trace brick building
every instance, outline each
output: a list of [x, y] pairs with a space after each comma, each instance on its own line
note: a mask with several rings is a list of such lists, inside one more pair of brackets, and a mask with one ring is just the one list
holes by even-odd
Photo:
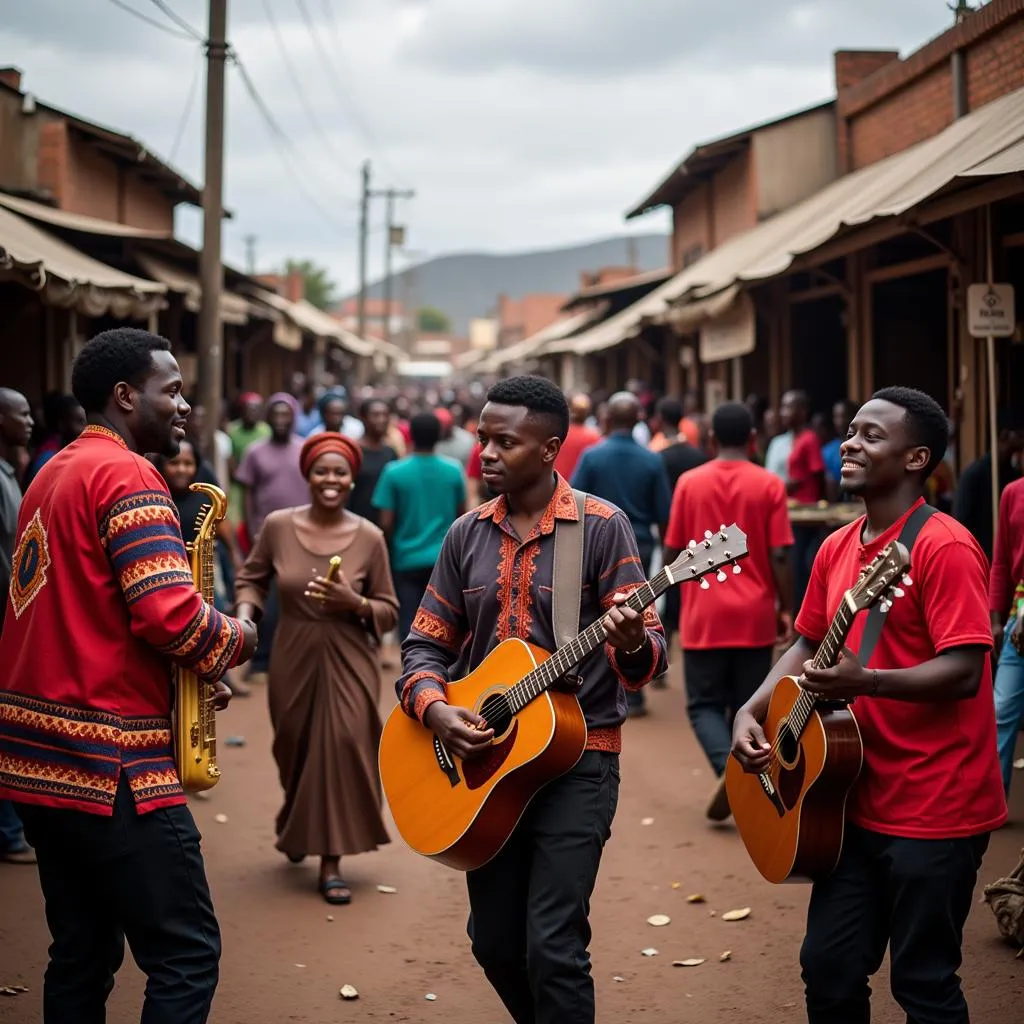
[[[963, 462], [986, 448], [985, 346], [967, 333], [966, 287], [985, 280], [990, 251], [995, 279], [1014, 283], [1024, 301], [1024, 0], [992, 0], [901, 60], [895, 51], [841, 51], [834, 54], [835, 102], [697, 147], [631, 215], [665, 204], [674, 208], [673, 278], [615, 316], [579, 335], [555, 372], [602, 387], [639, 375], [661, 389], [671, 384], [681, 363], [688, 384], [703, 389], [707, 405], [755, 390], [776, 403], [785, 387], [804, 387], [821, 410], [842, 396], [859, 399], [885, 383], [916, 383], [941, 399], [959, 418], [959, 454]], [[998, 347], [998, 404], [1024, 403], [1024, 345], [1004, 343]], [[796, 125], [802, 131], [771, 147], [757, 142]], [[816, 176], [802, 177], [807, 151]]]

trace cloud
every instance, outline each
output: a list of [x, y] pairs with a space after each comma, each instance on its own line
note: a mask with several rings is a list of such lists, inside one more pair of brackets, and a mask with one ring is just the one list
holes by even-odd
[[[233, 68], [229, 70], [225, 200], [236, 216], [225, 228], [226, 253], [238, 265], [244, 261], [245, 235], [255, 235], [261, 268], [306, 256], [326, 262], [345, 290], [354, 288], [360, 164], [372, 157], [374, 185], [414, 187], [416, 199], [398, 204], [412, 250], [422, 253], [543, 248], [622, 232], [622, 212], [651, 188], [694, 144], [829, 97], [832, 89], [831, 52], [839, 47], [915, 47], [948, 25], [951, 16], [934, 0], [717, 0], [300, 0], [231, 0], [229, 36], [286, 141], [274, 139]], [[135, 135], [166, 158], [187, 112], [176, 163], [197, 182], [202, 178], [202, 78], [190, 110], [185, 102], [201, 60], [200, 45], [167, 36], [105, 0], [10, 0], [0, 23], [0, 63], [17, 63], [25, 72], [24, 85], [42, 100]], [[170, 0], [170, 6], [197, 30], [205, 30], [206, 0]], [[378, 274], [383, 261], [382, 202], [372, 208], [371, 271]], [[198, 240], [199, 214], [183, 207], [179, 219], [183, 237]], [[155, 5], [139, 0], [123, 2], [173, 28]], [[662, 230], [668, 219], [657, 216], [630, 225], [630, 230]]]

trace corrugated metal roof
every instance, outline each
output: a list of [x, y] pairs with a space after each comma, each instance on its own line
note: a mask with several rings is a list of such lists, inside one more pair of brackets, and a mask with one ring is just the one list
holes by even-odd
[[164, 306], [166, 289], [164, 284], [135, 277], [95, 260], [7, 209], [0, 206], [0, 277], [6, 277], [43, 293], [46, 303], [75, 310], [89, 316], [111, 314], [120, 318], [146, 318], [152, 312]]
[[143, 229], [61, 210], [39, 203], [21, 198], [0, 193], [0, 205], [21, 215], [65, 229], [115, 237], [166, 240], [173, 238], [173, 232]]
[[689, 303], [715, 295], [737, 283], [769, 279], [787, 271], [797, 256], [811, 253], [844, 229], [903, 214], [960, 178], [1024, 172], [1024, 88], [1003, 97], [953, 123], [941, 133], [905, 151], [840, 178], [811, 197], [742, 234], [735, 236], [623, 311], [580, 336], [572, 350], [591, 352], [607, 348], [638, 333], [643, 323], [662, 318], [672, 304]]
[[298, 302], [292, 302], [276, 293], [263, 289], [252, 289], [253, 296], [288, 319], [294, 326], [315, 336], [335, 340], [344, 348], [360, 356], [372, 356], [377, 348], [372, 342], [362, 339], [348, 331], [337, 320], [305, 300]]
[[[194, 313], [198, 313], [202, 303], [202, 286], [194, 274], [164, 261], [147, 253], [140, 252], [135, 256], [139, 264], [147, 274], [166, 285], [168, 290], [184, 296], [186, 309]], [[226, 323], [238, 325], [248, 323], [252, 307], [246, 298], [222, 289], [220, 303], [222, 320]]]

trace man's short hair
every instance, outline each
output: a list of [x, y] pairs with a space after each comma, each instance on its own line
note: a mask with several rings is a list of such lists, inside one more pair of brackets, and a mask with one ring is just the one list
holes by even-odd
[[361, 419], [365, 420], [375, 405], [382, 405], [390, 414], [390, 408], [389, 404], [384, 398], [378, 397], [369, 397], [361, 402], [359, 410], [359, 415]]
[[525, 407], [533, 416], [545, 419], [550, 425], [551, 434], [564, 441], [569, 429], [569, 407], [564, 393], [554, 384], [545, 378], [533, 375], [522, 375], [505, 379], [492, 386], [487, 393], [487, 401], [502, 405]]
[[676, 428], [684, 416], [684, 409], [681, 401], [671, 396], [667, 396], [662, 398], [657, 402], [656, 411], [665, 425]]
[[115, 386], [120, 382], [125, 382], [136, 388], [140, 388], [153, 369], [152, 355], [155, 351], [171, 351], [171, 343], [164, 337], [137, 328], [117, 328], [100, 333], [86, 343], [74, 361], [72, 369], [72, 392], [86, 413], [99, 413], [105, 410]]
[[716, 409], [712, 417], [712, 430], [721, 447], [740, 448], [747, 444], [754, 426], [752, 414], [746, 405], [736, 402], [725, 402]]
[[414, 447], [419, 450], [432, 449], [439, 443], [441, 435], [441, 424], [437, 416], [432, 412], [422, 412], [413, 416], [409, 422], [409, 430]]
[[901, 386], [881, 388], [872, 395], [873, 400], [884, 400], [905, 410], [905, 420], [912, 445], [927, 447], [931, 453], [924, 471], [923, 479], [927, 479], [939, 465], [945, 454], [949, 439], [949, 421], [943, 409], [935, 399], [920, 390]]

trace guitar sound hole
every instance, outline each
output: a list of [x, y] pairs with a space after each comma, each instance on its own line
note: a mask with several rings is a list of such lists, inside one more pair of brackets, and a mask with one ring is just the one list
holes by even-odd
[[780, 760], [787, 764], [791, 764], [795, 762], [799, 754], [799, 742], [787, 722], [780, 728], [778, 736], [779, 748], [779, 754]]
[[508, 729], [511, 724], [513, 716], [505, 694], [494, 694], [487, 698], [480, 709], [480, 713], [485, 719], [489, 727], [494, 730], [495, 736], [500, 736]]

